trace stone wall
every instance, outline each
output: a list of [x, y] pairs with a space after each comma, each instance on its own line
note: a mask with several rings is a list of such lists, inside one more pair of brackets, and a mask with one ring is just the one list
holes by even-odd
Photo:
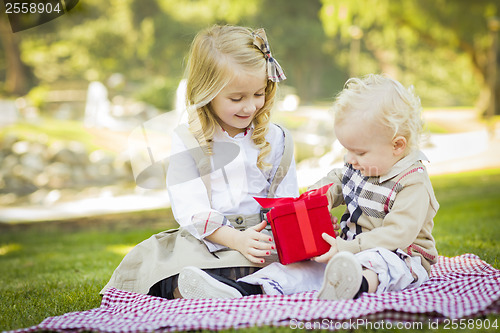
[[49, 143], [32, 140], [25, 140], [15, 136], [11, 135], [4, 138], [0, 143], [0, 206], [23, 203], [36, 204], [45, 204], [49, 201], [59, 201], [63, 193], [75, 195], [86, 191], [90, 188], [103, 188], [108, 186], [129, 187], [135, 186], [128, 155], [124, 154], [118, 155], [102, 150], [88, 151], [83, 144], [73, 141], [69, 142], [59, 141]]

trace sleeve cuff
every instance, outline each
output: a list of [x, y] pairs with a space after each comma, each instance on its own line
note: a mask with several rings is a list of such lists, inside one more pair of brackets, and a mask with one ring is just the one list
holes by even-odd
[[210, 252], [215, 252], [220, 250], [227, 249], [227, 247], [210, 241], [205, 238], [210, 235], [221, 227], [224, 226], [228, 226], [233, 227], [227, 218], [223, 215], [215, 211], [210, 212], [195, 214], [192, 219], [192, 223], [187, 229], [193, 236], [204, 243], [207, 247]]
[[348, 241], [341, 238], [337, 238], [337, 248], [339, 252], [344, 251], [350, 252], [353, 253], [357, 253], [361, 251], [361, 249], [359, 243], [355, 239], [353, 240]]

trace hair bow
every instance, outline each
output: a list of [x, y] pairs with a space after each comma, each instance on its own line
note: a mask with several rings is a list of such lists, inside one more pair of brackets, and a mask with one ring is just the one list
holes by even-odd
[[258, 47], [260, 51], [264, 54], [267, 64], [268, 79], [274, 82], [280, 82], [286, 79], [286, 77], [281, 67], [277, 61], [272, 57], [268, 41], [267, 42], [267, 37], [263, 28], [261, 28], [256, 30], [252, 33], [253, 37], [253, 44]]

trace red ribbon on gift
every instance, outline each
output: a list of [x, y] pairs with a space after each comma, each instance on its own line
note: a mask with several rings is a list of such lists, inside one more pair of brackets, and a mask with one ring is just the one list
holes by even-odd
[[304, 201], [294, 201], [294, 206], [297, 216], [298, 223], [306, 253], [309, 254], [315, 253], [317, 250], [317, 246], [314, 237], [310, 219], [307, 210], [306, 205]]
[[300, 231], [303, 237], [303, 243], [307, 254], [311, 254], [317, 252], [317, 247], [307, 209], [304, 199], [311, 197], [324, 195], [333, 184], [329, 184], [317, 189], [305, 192], [297, 198], [288, 197], [280, 198], [263, 198], [253, 197], [263, 208], [268, 208], [275, 207], [280, 205], [293, 203], [296, 213]]

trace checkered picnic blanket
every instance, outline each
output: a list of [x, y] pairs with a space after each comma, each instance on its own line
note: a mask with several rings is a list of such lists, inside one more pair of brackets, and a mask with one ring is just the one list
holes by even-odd
[[307, 292], [286, 296], [276, 296], [258, 295], [235, 299], [168, 300], [151, 296], [111, 289], [106, 292], [99, 308], [81, 312], [75, 312], [48, 318], [36, 326], [15, 331], [17, 333], [44, 330], [60, 332], [79, 332], [84, 331], [107, 332], [163, 332], [206, 329], [213, 330], [269, 325], [270, 326], [307, 327], [332, 329], [345, 328], [345, 324], [365, 320], [371, 322], [418, 322], [441, 321], [446, 319], [471, 318], [493, 313], [500, 314], [500, 270], [495, 269], [472, 253], [450, 258], [440, 256], [437, 264], [432, 267], [431, 278], [421, 287], [401, 292], [394, 292], [379, 294], [365, 294], [357, 300], [333, 301], [319, 300], [315, 298], [315, 292]]

